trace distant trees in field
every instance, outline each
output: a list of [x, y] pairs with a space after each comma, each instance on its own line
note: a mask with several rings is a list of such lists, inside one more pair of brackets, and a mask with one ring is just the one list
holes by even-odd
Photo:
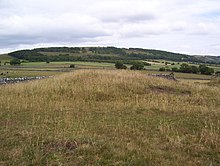
[[70, 64], [70, 68], [75, 68], [75, 64]]
[[[125, 63], [127, 64], [131, 65], [130, 70], [144, 70], [144, 66], [151, 66], [151, 64], [146, 62], [133, 61]], [[117, 61], [115, 64], [115, 68], [118, 69], [127, 69], [127, 67], [128, 66], [124, 65], [124, 62], [122, 61]]]
[[21, 63], [22, 62], [18, 59], [13, 59], [10, 61], [10, 65], [20, 65]]
[[129, 68], [132, 70], [143, 70], [144, 68], [144, 63], [142, 62], [136, 62]]
[[121, 61], [117, 61], [115, 64], [115, 68], [118, 69], [127, 69], [127, 66], [122, 63]]
[[[171, 70], [174, 72], [190, 73], [196, 74], [201, 73], [201, 74], [210, 75], [214, 73], [214, 69], [209, 67], [205, 65], [200, 65], [199, 67], [195, 66], [192, 66], [185, 63], [184, 63], [182, 64], [181, 64], [179, 68], [176, 67], [172, 67]], [[159, 70], [160, 71], [170, 71], [170, 69], [170, 68], [161, 67]]]
[[210, 68], [205, 65], [200, 65], [199, 68], [199, 70], [201, 73], [202, 74], [210, 75], [214, 73], [214, 69], [212, 68]]
[[161, 71], [166, 71], [166, 68], [164, 67], [162, 67], [158, 70]]

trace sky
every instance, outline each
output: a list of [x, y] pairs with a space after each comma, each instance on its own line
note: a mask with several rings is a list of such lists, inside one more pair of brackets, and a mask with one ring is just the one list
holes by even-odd
[[76, 46], [111, 46], [129, 48], [143, 48], [156, 49], [188, 54], [195, 55], [211, 55], [220, 56], [220, 0], [127, 0], [0, 0], [0, 53], [6, 53], [14, 50], [25, 49], [40, 47], [65, 46], [75, 47]]

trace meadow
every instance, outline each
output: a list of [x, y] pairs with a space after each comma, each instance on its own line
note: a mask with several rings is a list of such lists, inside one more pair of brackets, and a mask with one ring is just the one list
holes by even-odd
[[[65, 62], [52, 62], [48, 63], [44, 62], [29, 62], [23, 63], [19, 66], [12, 66], [8, 64], [0, 66], [0, 73], [7, 73], [6, 77], [15, 77], [34, 76], [50, 76], [60, 74], [65, 72], [69, 72], [74, 70], [83, 69], [102, 69], [115, 70], [115, 64], [113, 63], [101, 62], [84, 62], [80, 61], [68, 62], [63, 61]], [[177, 72], [175, 75], [177, 79], [199, 80], [209, 80], [213, 77], [209, 75], [196, 74], [182, 73]], [[148, 74], [168, 74], [172, 72], [161, 72], [160, 73], [159, 68], [167, 66], [161, 62], [166, 62], [161, 60], [160, 59], [159, 63], [151, 63], [151, 66], [145, 66], [145, 70], [141, 72]], [[170, 63], [174, 63], [176, 64], [174, 65], [168, 65], [168, 67], [180, 67], [180, 64], [175, 63], [176, 62], [166, 61]], [[215, 69], [215, 71], [220, 71], [220, 67], [218, 66], [209, 66]], [[74, 69], [70, 68], [71, 63], [72, 64], [76, 65]], [[130, 69], [131, 65], [125, 65]], [[0, 75], [0, 78], [5, 76]]]
[[109, 70], [77, 70], [72, 72], [61, 74], [51, 78], [26, 83], [0, 86], [0, 138], [1, 142], [0, 147], [0, 165], [220, 165], [220, 88], [219, 84], [198, 83], [177, 81], [178, 82], [148, 76], [144, 73], [133, 71]]

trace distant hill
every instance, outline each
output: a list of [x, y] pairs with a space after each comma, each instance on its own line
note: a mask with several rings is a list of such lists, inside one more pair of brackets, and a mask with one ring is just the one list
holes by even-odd
[[91, 61], [110, 62], [114, 62], [119, 60], [126, 61], [156, 59], [181, 62], [204, 63], [220, 64], [220, 56], [195, 56], [164, 51], [159, 50], [145, 49], [137, 48], [133, 48], [125, 49], [127, 48], [105, 47], [50, 47], [48, 48], [38, 48], [30, 50], [23, 50], [12, 52], [7, 54], [15, 58], [28, 60], [29, 61], [86, 61]]
[[14, 58], [6, 54], [0, 54], [0, 60], [1, 62], [8, 61]]

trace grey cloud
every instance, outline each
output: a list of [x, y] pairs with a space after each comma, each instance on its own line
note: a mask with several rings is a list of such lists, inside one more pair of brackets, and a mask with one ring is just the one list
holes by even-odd
[[152, 14], [144, 13], [140, 13], [142, 14], [134, 14], [120, 15], [122, 16], [118, 15], [110, 15], [103, 17], [100, 18], [101, 21], [106, 22], [124, 22], [124, 23], [128, 22], [131, 23], [129, 22], [135, 23], [148, 21], [156, 19], [156, 18], [157, 17]]
[[[215, 44], [220, 44], [220, 24], [218, 16], [212, 17], [213, 13], [216, 15], [215, 11], [219, 11], [220, 1], [216, 0], [202, 0], [198, 1], [184, 0], [135, 0], [137, 1], [126, 0], [61, 0], [0, 0], [0, 48], [7, 50], [7, 48], [19, 48], [25, 45], [36, 46], [40, 43], [44, 43], [45, 45], [78, 43], [82, 45], [91, 43], [93, 45], [111, 45], [125, 47], [145, 47], [170, 50], [182, 51], [195, 52], [203, 49], [204, 51], [211, 52], [212, 47], [209, 47], [210, 43]], [[194, 47], [182, 47], [180, 46], [192, 45]]]

